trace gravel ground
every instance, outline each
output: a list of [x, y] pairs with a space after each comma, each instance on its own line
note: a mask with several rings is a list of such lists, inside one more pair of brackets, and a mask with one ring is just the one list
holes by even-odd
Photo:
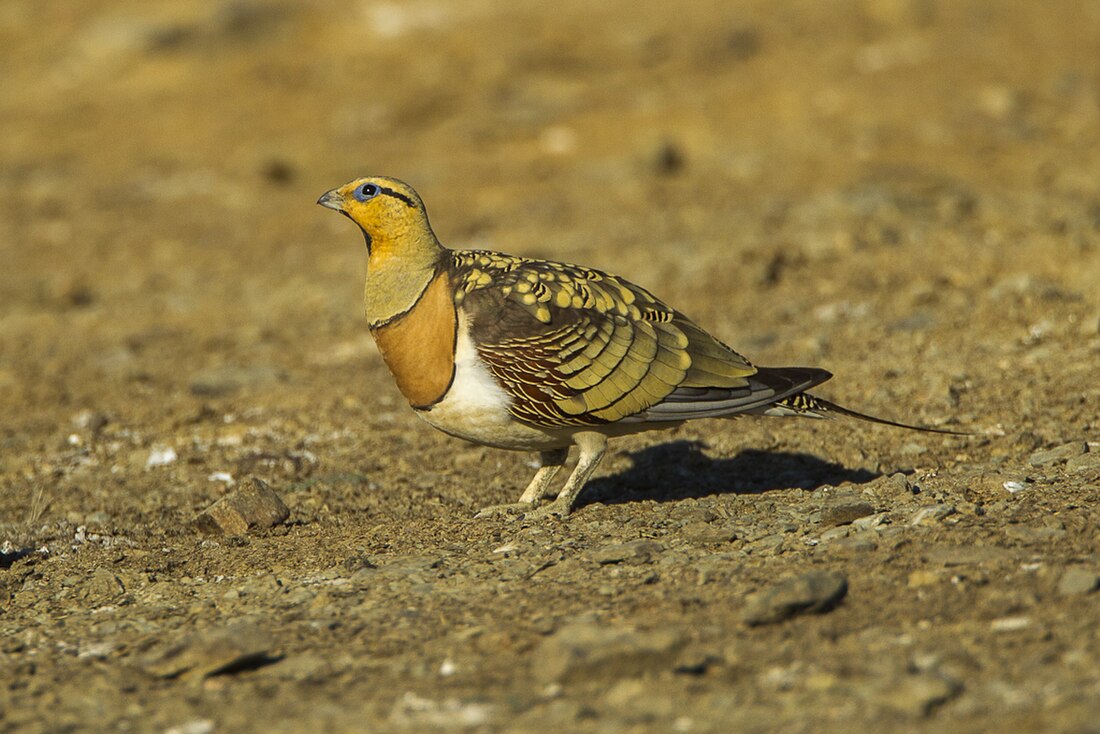
[[[974, 0], [755, 1], [677, 10], [664, 3], [361, 2], [5, 2], [0, 22], [0, 532], [0, 732], [477, 731], [1096, 731], [1100, 715], [1100, 429], [1100, 11], [1095, 3]], [[433, 432], [410, 413], [367, 336], [359, 300], [366, 257], [350, 224], [312, 206], [319, 193], [365, 173], [399, 176], [422, 192], [443, 242], [570, 261], [615, 271], [649, 288], [761, 364], [823, 366], [837, 376], [818, 393], [861, 411], [976, 434], [942, 437], [850, 422], [760, 418], [705, 422], [615, 441], [578, 510], [565, 521], [472, 520], [479, 506], [514, 500], [532, 472], [531, 456], [475, 447]]]

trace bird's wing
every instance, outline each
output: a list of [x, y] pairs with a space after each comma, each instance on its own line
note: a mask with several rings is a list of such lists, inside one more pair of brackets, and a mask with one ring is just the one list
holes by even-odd
[[773, 379], [742, 357], [642, 288], [610, 274], [588, 268], [481, 251], [453, 251], [449, 265], [456, 301], [468, 316], [471, 336], [481, 359], [514, 399], [511, 410], [516, 419], [541, 427], [578, 427], [620, 422], [677, 422], [691, 418], [725, 415], [755, 408], [796, 392], [795, 381]]

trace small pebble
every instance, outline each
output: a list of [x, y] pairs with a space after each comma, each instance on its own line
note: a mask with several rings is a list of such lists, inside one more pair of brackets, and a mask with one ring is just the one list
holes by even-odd
[[81, 578], [78, 596], [89, 606], [96, 607], [112, 602], [125, 592], [125, 587], [119, 578], [109, 568], [98, 567], [86, 578]]
[[290, 680], [300, 682], [313, 682], [320, 681], [330, 675], [333, 667], [331, 659], [321, 654], [306, 652], [301, 652], [283, 660], [271, 668], [272, 674], [283, 680]]
[[245, 389], [269, 385], [284, 379], [284, 373], [278, 368], [267, 365], [255, 365], [251, 366], [228, 366], [206, 369], [194, 375], [190, 385], [191, 394], [204, 397], [222, 397]]
[[497, 707], [491, 704], [476, 702], [463, 702], [453, 698], [440, 701], [424, 698], [409, 691], [396, 701], [390, 714], [390, 722], [403, 730], [414, 731], [442, 731], [483, 729], [492, 722]]
[[851, 524], [852, 528], [858, 531], [864, 531], [879, 528], [885, 524], [889, 517], [888, 513], [883, 512], [863, 517], [853, 520]]
[[938, 674], [923, 673], [908, 676], [885, 693], [882, 700], [889, 708], [914, 717], [927, 717], [937, 708], [958, 695], [962, 690], [962, 686], [959, 682]]
[[828, 526], [840, 526], [849, 524], [861, 518], [874, 514], [875, 509], [870, 503], [863, 501], [843, 500], [826, 505], [821, 512], [821, 524]]
[[642, 539], [620, 544], [610, 544], [597, 549], [588, 554], [590, 559], [600, 564], [614, 564], [621, 563], [640, 564], [649, 562], [664, 550], [663, 546], [655, 541]]
[[927, 561], [949, 567], [972, 565], [989, 565], [1011, 561], [1015, 558], [1015, 554], [1012, 550], [996, 546], [973, 545], [963, 546], [936, 546], [923, 549], [921, 555]]
[[1077, 473], [1088, 472], [1100, 472], [1100, 451], [1093, 450], [1089, 452], [1069, 459], [1066, 464], [1066, 469], [1071, 472]]
[[1088, 446], [1084, 441], [1077, 441], [1069, 443], [1047, 450], [1042, 450], [1032, 453], [1028, 460], [1030, 465], [1035, 466], [1045, 466], [1063, 462], [1087, 452]]
[[91, 430], [94, 434], [98, 432], [109, 423], [109, 419], [105, 414], [90, 410], [85, 409], [77, 413], [72, 419], [72, 423], [77, 427], [84, 430]]
[[263, 481], [252, 476], [236, 490], [220, 499], [197, 516], [193, 524], [202, 532], [208, 534], [243, 535], [250, 530], [270, 528], [283, 522], [289, 517], [289, 510], [280, 497]]
[[911, 526], [928, 525], [933, 525], [956, 512], [956, 508], [949, 504], [941, 503], [934, 505], [926, 506], [919, 509], [912, 516], [909, 523]]
[[685, 524], [680, 530], [680, 534], [684, 539], [701, 544], [721, 544], [728, 543], [736, 539], [738, 535], [736, 528], [729, 525], [722, 525], [699, 521]]
[[1019, 616], [1015, 617], [1008, 617], [995, 619], [990, 622], [990, 629], [995, 632], [1009, 632], [1022, 630], [1031, 626], [1032, 621], [1029, 617]]
[[170, 727], [165, 730], [164, 734], [212, 734], [215, 730], [215, 725], [213, 721], [209, 719], [196, 719], [185, 723]]
[[912, 456], [920, 455], [927, 452], [927, 447], [922, 444], [915, 442], [909, 442], [900, 448], [903, 455]]
[[849, 550], [859, 552], [863, 552], [875, 550], [878, 546], [874, 536], [869, 534], [851, 534], [843, 538], [839, 538], [833, 541], [830, 548], [838, 550]]
[[685, 166], [685, 156], [681, 147], [674, 143], [667, 141], [658, 146], [653, 156], [653, 167], [656, 173], [663, 175], [667, 175], [679, 173]]
[[850, 531], [850, 528], [846, 526], [831, 527], [821, 534], [821, 541], [831, 541], [847, 537]]
[[97, 525], [101, 526], [107, 524], [110, 520], [110, 516], [107, 512], [100, 510], [88, 514], [85, 518], [85, 523], [88, 525]]
[[1066, 534], [1066, 530], [1063, 528], [1040, 526], [1014, 525], [1009, 525], [1005, 530], [1005, 535], [1010, 538], [1024, 542], [1043, 542], [1062, 537]]
[[168, 465], [173, 463], [178, 460], [178, 455], [174, 448], [170, 447], [154, 447], [150, 452], [145, 462], [146, 468], [150, 468]]
[[1062, 574], [1058, 584], [1058, 593], [1064, 596], [1071, 596], [1088, 594], [1100, 588], [1100, 577], [1094, 571], [1079, 567], [1071, 567]]
[[912, 498], [918, 491], [905, 474], [898, 472], [888, 476], [881, 476], [864, 486], [865, 490], [872, 492], [875, 496], [900, 500]]
[[918, 569], [909, 574], [907, 582], [908, 587], [915, 588], [939, 584], [943, 577], [941, 572], [930, 569]]
[[555, 682], [565, 683], [596, 682], [603, 684], [610, 680], [636, 677], [672, 669], [684, 644], [683, 634], [675, 630], [661, 629], [648, 632], [641, 632], [621, 627], [590, 623], [575, 623], [564, 627], [543, 640], [531, 654], [531, 669], [534, 676], [540, 683], [547, 684]]
[[264, 665], [279, 659], [270, 650], [270, 635], [255, 627], [244, 623], [238, 623], [227, 627], [201, 630], [184, 639], [161, 650], [146, 661], [143, 667], [151, 675], [161, 678], [176, 678], [183, 675], [200, 678], [235, 672]]
[[845, 596], [848, 589], [847, 579], [842, 573], [828, 571], [811, 571], [785, 580], [752, 595], [747, 600], [741, 617], [745, 623], [753, 626], [780, 622], [802, 613], [822, 613], [832, 610]]

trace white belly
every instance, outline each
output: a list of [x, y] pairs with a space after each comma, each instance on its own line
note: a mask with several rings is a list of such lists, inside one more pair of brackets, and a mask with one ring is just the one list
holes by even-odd
[[466, 316], [460, 312], [455, 357], [455, 374], [450, 388], [442, 400], [427, 410], [416, 410], [417, 415], [436, 428], [451, 435], [477, 443], [506, 449], [539, 450], [569, 446], [572, 442], [567, 432], [539, 430], [519, 422], [508, 412], [512, 400], [478, 358], [476, 351], [468, 332]]

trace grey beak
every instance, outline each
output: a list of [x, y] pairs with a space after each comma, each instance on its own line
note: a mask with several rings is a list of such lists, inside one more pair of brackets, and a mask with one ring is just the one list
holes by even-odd
[[318, 199], [316, 203], [324, 207], [338, 211], [343, 211], [343, 203], [342, 196], [334, 189], [325, 193]]

